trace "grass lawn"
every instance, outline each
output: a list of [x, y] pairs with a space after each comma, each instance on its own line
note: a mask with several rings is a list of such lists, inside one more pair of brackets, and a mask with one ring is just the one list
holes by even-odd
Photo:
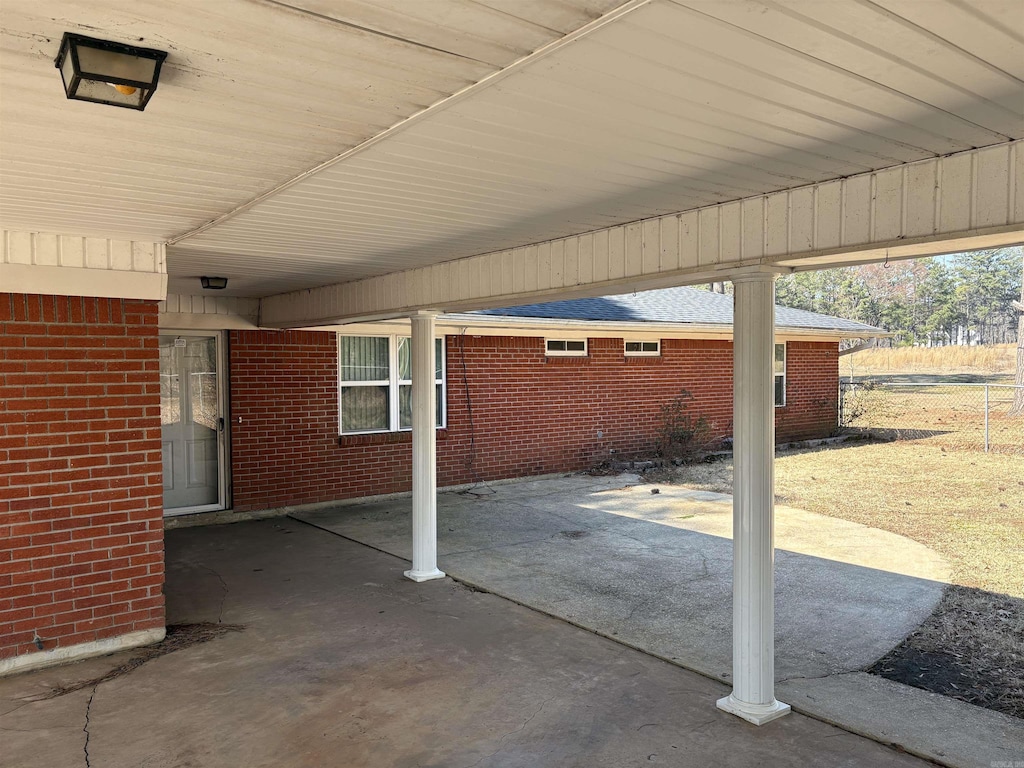
[[[947, 557], [952, 569], [952, 583], [935, 614], [901, 646], [874, 667], [873, 672], [1024, 718], [1024, 458], [1012, 455], [953, 450], [924, 441], [902, 441], [885, 443], [847, 443], [839, 446], [780, 454], [776, 463], [776, 499], [784, 504], [890, 531], [921, 542]], [[657, 479], [724, 493], [732, 493], [732, 462], [720, 461], [659, 470]]]

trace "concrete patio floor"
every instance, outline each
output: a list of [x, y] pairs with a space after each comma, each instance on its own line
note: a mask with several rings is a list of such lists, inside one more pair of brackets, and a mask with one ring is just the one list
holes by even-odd
[[[438, 505], [438, 556], [440, 569], [500, 594], [638, 646], [700, 672], [728, 680], [732, 661], [732, 497], [678, 487], [641, 485], [635, 474], [599, 477], [572, 475], [491, 486], [481, 493], [442, 493]], [[941, 598], [950, 571], [944, 560], [930, 549], [904, 537], [796, 509], [778, 507], [776, 513], [776, 671], [778, 679], [811, 678], [861, 669], [889, 651], [931, 614]], [[411, 557], [410, 501], [404, 498], [297, 514], [300, 519], [406, 559]]]
[[129, 652], [0, 680], [0, 763], [21, 768], [118, 767], [323, 766], [392, 768], [506, 768], [666, 766], [791, 766], [888, 768], [925, 765], [918, 759], [797, 713], [760, 729], [715, 709], [714, 701], [728, 691], [725, 685], [490, 594], [476, 592], [449, 579], [417, 585], [402, 578], [402, 561], [294, 520], [286, 518], [167, 532], [169, 622], [233, 622], [246, 629], [157, 658], [119, 678], [54, 699], [34, 700], [56, 686], [101, 675], [133, 656]]
[[[732, 497], [677, 487], [643, 485], [632, 475], [601, 477], [575, 475], [498, 484], [469, 492], [438, 495], [438, 567], [455, 578], [727, 683], [731, 672]], [[778, 698], [800, 711], [943, 763], [964, 768], [987, 768], [994, 763], [1024, 759], [1024, 721], [879, 678], [861, 671], [896, 646], [935, 610], [949, 575], [947, 563], [934, 552], [903, 536], [779, 505], [776, 511], [776, 669]], [[299, 512], [297, 518], [408, 560], [411, 552], [410, 499], [396, 498]]]

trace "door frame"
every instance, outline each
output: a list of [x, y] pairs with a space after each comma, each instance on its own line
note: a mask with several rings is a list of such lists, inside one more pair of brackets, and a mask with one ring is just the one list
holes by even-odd
[[159, 336], [190, 337], [211, 337], [215, 339], [216, 350], [215, 355], [217, 370], [217, 392], [218, 410], [224, 427], [218, 430], [218, 501], [210, 504], [171, 508], [163, 507], [164, 518], [197, 513], [224, 510], [229, 507], [230, 477], [230, 420], [228, 410], [227, 362], [226, 333], [221, 330], [191, 330], [167, 328], [159, 328]]

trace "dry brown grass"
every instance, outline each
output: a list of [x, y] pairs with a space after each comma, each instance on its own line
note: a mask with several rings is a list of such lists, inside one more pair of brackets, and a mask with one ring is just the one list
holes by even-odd
[[982, 449], [985, 443], [986, 408], [988, 412], [988, 440], [992, 450], [998, 452], [1024, 454], [1024, 417], [1009, 415], [1014, 396], [1013, 387], [998, 385], [945, 385], [941, 383], [922, 385], [895, 385], [875, 383], [860, 386], [844, 393], [845, 425], [864, 430], [877, 437], [926, 440], [928, 444], [957, 449]]
[[862, 350], [840, 359], [840, 372], [848, 376], [851, 363], [856, 376], [882, 376], [904, 373], [977, 373], [1012, 377], [1016, 364], [1016, 346], [1009, 344], [966, 347], [961, 346], [876, 348]]
[[[905, 671], [909, 658], [927, 659], [936, 669], [945, 658], [949, 665], [940, 675], [897, 679], [1024, 718], [1024, 711], [1024, 563], [1024, 459], [1011, 455], [959, 452], [918, 440], [887, 443], [857, 443], [781, 454], [776, 461], [776, 499], [781, 503], [878, 528], [917, 540], [945, 556], [951, 565], [953, 585], [934, 614], [906, 643], [883, 660], [890, 668]], [[732, 462], [720, 461], [661, 470], [660, 480], [723, 493], [732, 493]], [[957, 686], [970, 679], [975, 689], [957, 694]]]

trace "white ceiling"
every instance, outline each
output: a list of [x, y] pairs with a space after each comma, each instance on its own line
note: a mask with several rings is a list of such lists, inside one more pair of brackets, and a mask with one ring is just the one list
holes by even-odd
[[[259, 296], [376, 275], [834, 178], [1024, 137], [1024, 2], [943, 0], [778, 0], [651, 0], [611, 19], [593, 20], [619, 2], [528, 0], [450, 0], [339, 2], [300, 0], [310, 16], [268, 1], [222, 0], [216, 3], [59, 2], [60, 14], [44, 13], [37, 3], [7, 0], [0, 8], [0, 224], [6, 227], [154, 239], [175, 239], [168, 256], [172, 292], [193, 292], [194, 275], [215, 273], [231, 277], [230, 293]], [[145, 114], [65, 101], [51, 61], [64, 28], [170, 49], [167, 74]], [[333, 159], [320, 170], [288, 185], [297, 175]]]
[[[595, 18], [622, 0], [432, 0], [428, 2], [292, 0], [287, 4], [262, 0], [49, 0], [4, 0], [0, 5], [0, 223], [9, 228], [162, 241], [187, 232], [362, 142]], [[54, 62], [64, 30], [169, 51], [158, 90], [144, 114], [65, 99]]]

